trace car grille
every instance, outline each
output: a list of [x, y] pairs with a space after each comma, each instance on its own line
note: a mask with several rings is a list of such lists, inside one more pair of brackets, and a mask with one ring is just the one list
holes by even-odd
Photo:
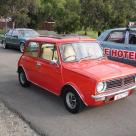
[[106, 82], [107, 84], [107, 90], [110, 90], [118, 88], [121, 89], [119, 88], [123, 88], [131, 86], [135, 84], [135, 76], [133, 75], [134, 76], [129, 76], [122, 78], [111, 80]]

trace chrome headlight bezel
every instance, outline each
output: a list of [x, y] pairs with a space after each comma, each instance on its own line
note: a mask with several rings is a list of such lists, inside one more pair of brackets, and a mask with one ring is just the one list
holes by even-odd
[[105, 91], [107, 87], [107, 86], [106, 82], [99, 82], [96, 87], [96, 91], [99, 93], [105, 92]]

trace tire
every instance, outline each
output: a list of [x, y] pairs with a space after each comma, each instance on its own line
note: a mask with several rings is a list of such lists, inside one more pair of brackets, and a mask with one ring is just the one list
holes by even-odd
[[22, 54], [24, 51], [24, 43], [20, 43], [19, 49]]
[[18, 75], [19, 81], [22, 87], [29, 87], [30, 85], [30, 83], [27, 79], [25, 73], [21, 68], [18, 73]]
[[2, 41], [2, 45], [4, 49], [8, 49], [8, 47], [6, 43], [6, 41]]
[[82, 110], [83, 110], [85, 106], [81, 99], [74, 89], [69, 87], [65, 89], [64, 90], [63, 98], [64, 104], [66, 108], [69, 112], [74, 114], [78, 113]]

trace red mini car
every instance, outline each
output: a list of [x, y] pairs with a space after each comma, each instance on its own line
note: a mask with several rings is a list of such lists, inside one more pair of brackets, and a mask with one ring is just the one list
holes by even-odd
[[73, 113], [77, 113], [86, 106], [93, 106], [105, 104], [114, 101], [124, 98], [128, 96], [135, 90], [136, 86], [136, 68], [128, 65], [117, 62], [112, 61], [107, 59], [103, 54], [103, 52], [98, 43], [94, 40], [86, 37], [76, 36], [54, 36], [50, 37], [39, 37], [29, 40], [26, 44], [23, 54], [19, 60], [18, 65], [18, 72], [20, 84], [24, 87], [28, 87], [31, 82], [57, 95], [62, 97], [66, 108], [69, 112]]

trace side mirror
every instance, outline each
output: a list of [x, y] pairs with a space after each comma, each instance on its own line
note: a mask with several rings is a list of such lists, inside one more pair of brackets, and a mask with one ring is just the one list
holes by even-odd
[[12, 36], [18, 39], [18, 35], [17, 35]]
[[58, 61], [56, 60], [51, 60], [51, 64], [53, 65], [57, 65], [55, 66], [59, 67]]

